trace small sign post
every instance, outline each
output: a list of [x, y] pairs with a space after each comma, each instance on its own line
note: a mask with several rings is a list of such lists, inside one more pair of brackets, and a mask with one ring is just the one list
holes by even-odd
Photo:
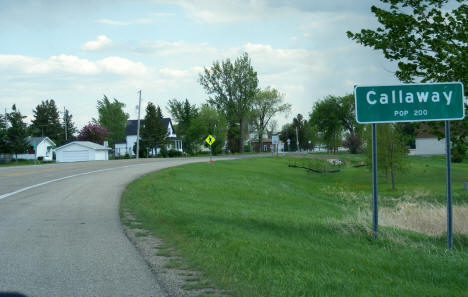
[[376, 124], [383, 123], [428, 121], [445, 121], [446, 156], [447, 202], [447, 247], [451, 250], [453, 245], [452, 232], [452, 198], [450, 152], [450, 120], [461, 120], [465, 118], [465, 112], [463, 99], [464, 93], [463, 83], [458, 82], [449, 82], [445, 83], [413, 84], [378, 86], [355, 86], [354, 93], [355, 97], [356, 121], [361, 124], [372, 124], [372, 150], [373, 210], [373, 229], [374, 237], [377, 237], [378, 227], [378, 216], [377, 167], [377, 147]]
[[[276, 146], [276, 153], [278, 157], [279, 141], [279, 135], [272, 135], [272, 144], [275, 148]], [[274, 153], [273, 154], [274, 156]]]
[[215, 141], [215, 139], [212, 135], [208, 135], [206, 139], [205, 138], [205, 142], [210, 146], [210, 162], [213, 162], [212, 157], [212, 145]]

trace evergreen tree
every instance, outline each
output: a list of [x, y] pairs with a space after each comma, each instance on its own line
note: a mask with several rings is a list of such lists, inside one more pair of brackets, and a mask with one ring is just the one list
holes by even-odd
[[15, 104], [12, 107], [12, 112], [7, 114], [7, 117], [10, 125], [7, 131], [7, 135], [9, 150], [9, 152], [15, 154], [17, 160], [17, 154], [21, 154], [26, 152], [29, 148], [29, 144], [26, 140], [26, 133], [27, 125], [23, 121], [26, 116], [24, 116], [17, 110]]
[[62, 144], [62, 140], [63, 134], [62, 127], [60, 123], [60, 116], [56, 105], [54, 99], [49, 99], [51, 100], [42, 101], [33, 111], [34, 118], [30, 127], [30, 131], [33, 136], [47, 136], [58, 145]]
[[197, 140], [189, 136], [188, 132], [190, 128], [193, 124], [193, 121], [198, 117], [199, 111], [195, 105], [191, 105], [187, 99], [184, 101], [179, 101], [175, 99], [171, 99], [168, 104], [168, 108], [171, 114], [173, 119], [175, 119], [177, 123], [176, 130], [177, 136], [182, 140], [183, 148], [184, 152], [192, 154], [196, 149], [196, 144]]
[[156, 110], [156, 119], [157, 119], [156, 123], [155, 132], [155, 142], [157, 147], [163, 149], [167, 143], [168, 133], [167, 127], [164, 125], [162, 112], [159, 106], [158, 106]]
[[77, 129], [72, 119], [72, 113], [71, 115], [68, 109], [66, 109], [63, 116], [62, 125], [63, 132], [65, 133], [63, 140], [63, 143], [69, 142], [74, 140], [77, 137], [75, 135], [77, 131]]
[[156, 107], [153, 103], [149, 102], [146, 109], [146, 115], [144, 119], [144, 124], [141, 130], [141, 141], [140, 152], [143, 148], [141, 147], [148, 147], [157, 150], [158, 148], [162, 151], [165, 150], [165, 145], [167, 142], [168, 133], [167, 128], [164, 124], [163, 120], [163, 116], [161, 110], [159, 106]]
[[7, 119], [4, 115], [0, 114], [0, 153], [8, 153], [9, 151], [9, 145], [7, 133]]
[[158, 119], [155, 105], [153, 103], [149, 102], [146, 108], [146, 114], [144, 120], [144, 124], [141, 129], [140, 152], [143, 152], [142, 156], [146, 154], [146, 150], [143, 148], [149, 147], [151, 150], [156, 149], [157, 145], [156, 140], [156, 131], [158, 124], [159, 119]]

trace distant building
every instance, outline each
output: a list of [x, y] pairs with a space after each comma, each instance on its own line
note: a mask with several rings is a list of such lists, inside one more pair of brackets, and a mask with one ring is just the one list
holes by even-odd
[[45, 161], [51, 161], [53, 158], [53, 150], [56, 145], [49, 137], [34, 137], [29, 136], [26, 139], [30, 146], [29, 151], [25, 154], [18, 154], [18, 159], [23, 159], [36, 160], [41, 158]]
[[445, 146], [445, 138], [439, 140], [437, 137], [425, 131], [429, 130], [429, 128], [427, 125], [423, 125], [418, 131], [418, 133], [415, 139], [415, 149], [410, 149], [409, 155], [442, 155], [446, 153]]
[[[125, 131], [126, 139], [115, 143], [115, 156], [122, 156], [127, 153], [131, 156], [135, 155], [133, 148], [135, 146], [137, 138], [138, 120], [128, 120]], [[168, 132], [168, 141], [166, 147], [169, 150], [173, 149], [182, 152], [182, 141], [178, 139], [173, 126], [172, 122], [170, 118], [163, 118], [163, 122]], [[140, 120], [140, 139], [141, 137], [141, 130], [144, 125], [144, 120]], [[152, 154], [159, 154], [159, 147], [157, 151], [153, 151]]]
[[74, 141], [55, 149], [56, 157], [56, 162], [72, 162], [89, 161], [108, 160], [109, 158], [108, 151], [109, 153], [110, 148], [88, 141]]

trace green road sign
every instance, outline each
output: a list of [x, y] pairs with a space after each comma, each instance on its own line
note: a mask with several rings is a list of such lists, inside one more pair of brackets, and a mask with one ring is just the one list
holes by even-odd
[[462, 120], [465, 116], [463, 98], [464, 95], [463, 84], [459, 82], [450, 82], [448, 83], [411, 84], [380, 86], [356, 86], [354, 91], [356, 111], [356, 119], [358, 123], [410, 122], [421, 121], [452, 120]]
[[206, 143], [210, 145], [210, 146], [215, 142], [215, 138], [211, 135], [208, 135], [206, 139], [205, 138]]

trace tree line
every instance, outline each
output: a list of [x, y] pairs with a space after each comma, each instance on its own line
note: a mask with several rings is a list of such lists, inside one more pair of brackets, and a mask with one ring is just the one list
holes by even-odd
[[0, 114], [0, 153], [15, 154], [15, 155], [27, 152], [33, 149], [26, 139], [29, 136], [37, 137], [46, 136], [59, 145], [71, 140], [75, 139], [75, 134], [77, 130], [73, 122], [72, 116], [66, 108], [61, 117], [54, 100], [50, 99], [50, 100], [42, 101], [33, 111], [34, 118], [29, 126], [25, 122], [25, 116], [17, 109], [16, 105], [13, 105], [10, 112], [4, 115]]

